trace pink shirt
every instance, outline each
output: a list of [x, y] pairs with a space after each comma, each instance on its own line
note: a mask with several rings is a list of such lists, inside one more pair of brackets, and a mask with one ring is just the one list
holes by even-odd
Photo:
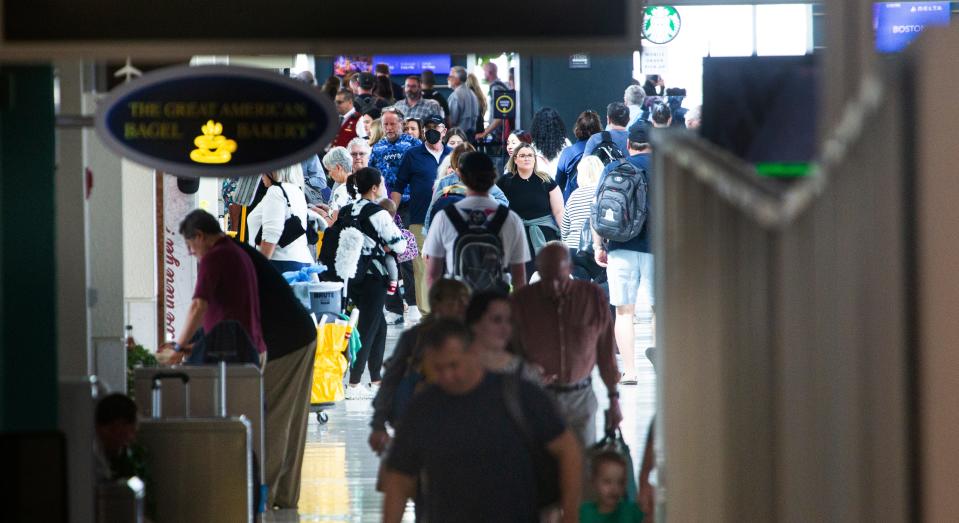
[[200, 259], [194, 297], [205, 300], [208, 305], [203, 320], [204, 333], [210, 333], [213, 327], [225, 320], [235, 320], [245, 328], [257, 350], [261, 353], [267, 350], [262, 335], [258, 291], [258, 282], [252, 262], [239, 246], [229, 238], [225, 236], [214, 244], [208, 252]]

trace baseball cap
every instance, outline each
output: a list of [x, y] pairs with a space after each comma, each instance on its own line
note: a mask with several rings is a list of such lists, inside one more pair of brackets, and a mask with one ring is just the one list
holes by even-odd
[[445, 123], [442, 117], [436, 114], [432, 114], [424, 119], [424, 124], [434, 124], [439, 125]]
[[645, 125], [637, 125], [632, 128], [629, 132], [628, 138], [629, 142], [638, 143], [649, 143], [649, 139], [648, 132]]

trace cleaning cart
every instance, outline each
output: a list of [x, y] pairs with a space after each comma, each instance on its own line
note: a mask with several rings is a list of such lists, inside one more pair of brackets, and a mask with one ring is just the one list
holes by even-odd
[[359, 341], [354, 329], [360, 311], [354, 310], [350, 317], [343, 314], [333, 317], [325, 314], [317, 323], [317, 342], [311, 393], [310, 411], [315, 413], [318, 423], [325, 424], [329, 418], [325, 411], [333, 407], [335, 403], [344, 399], [343, 379], [358, 348]]

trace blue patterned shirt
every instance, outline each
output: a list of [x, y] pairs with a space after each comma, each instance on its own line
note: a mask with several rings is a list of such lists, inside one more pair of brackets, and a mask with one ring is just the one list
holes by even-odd
[[[369, 166], [378, 169], [384, 177], [388, 195], [396, 183], [396, 178], [402, 158], [409, 149], [421, 145], [421, 141], [403, 133], [395, 142], [391, 143], [385, 137], [372, 146], [372, 151]], [[403, 201], [407, 201], [409, 197], [409, 187], [403, 192]]]

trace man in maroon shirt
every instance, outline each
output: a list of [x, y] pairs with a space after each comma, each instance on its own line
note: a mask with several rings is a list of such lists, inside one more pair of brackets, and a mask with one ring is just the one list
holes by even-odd
[[201, 324], [205, 333], [209, 333], [220, 321], [234, 320], [244, 328], [260, 355], [261, 366], [265, 364], [266, 348], [261, 329], [260, 308], [256, 272], [248, 255], [234, 242], [223, 233], [215, 217], [202, 210], [194, 210], [185, 217], [180, 226], [180, 233], [184, 238], [190, 252], [199, 259], [196, 287], [187, 318], [173, 347], [175, 354], [171, 359], [171, 363], [177, 363], [184, 358], [184, 349], [190, 349], [189, 341]]
[[598, 405], [591, 382], [591, 374], [594, 366], [598, 366], [609, 397], [609, 425], [617, 427], [622, 419], [617, 387], [620, 377], [615, 355], [613, 324], [607, 299], [601, 288], [590, 282], [570, 279], [571, 261], [568, 249], [561, 242], [550, 242], [541, 250], [536, 260], [541, 280], [518, 290], [512, 296], [513, 303], [514, 337], [530, 363], [540, 366], [544, 371], [547, 393], [555, 399], [561, 415], [586, 449], [596, 442], [595, 417]]

